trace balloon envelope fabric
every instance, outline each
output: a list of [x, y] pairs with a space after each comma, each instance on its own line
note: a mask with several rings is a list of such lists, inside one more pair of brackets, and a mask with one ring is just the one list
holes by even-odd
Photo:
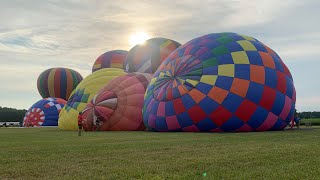
[[153, 74], [157, 69], [161, 63], [162, 62], [168, 57], [168, 55], [181, 45], [181, 44], [175, 41], [169, 39], [163, 38], [153, 38], [148, 40], [143, 44], [137, 45], [132, 48], [129, 52], [127, 57], [125, 66], [125, 70], [129, 72], [134, 72], [149, 73]]
[[71, 69], [65, 68], [50, 68], [41, 73], [37, 81], [37, 87], [40, 94], [43, 98], [51, 97], [55, 97], [60, 98], [67, 100], [69, 97], [71, 93], [82, 80], [83, 79], [81, 75], [77, 72]]
[[257, 40], [251, 37], [234, 33], [213, 33], [192, 40], [180, 47], [175, 51], [163, 62], [154, 75], [150, 83], [145, 96], [145, 102], [143, 110], [144, 122], [149, 129], [155, 131], [189, 131], [193, 132], [197, 131], [216, 132], [254, 131], [283, 130], [294, 116], [296, 95], [292, 77], [288, 69], [279, 56], [271, 49]]
[[23, 126], [27, 127], [46, 126], [58, 126], [59, 113], [66, 103], [66, 101], [62, 99], [58, 98], [53, 98], [49, 97], [38, 101], [26, 112], [23, 123]]
[[112, 68], [105, 68], [94, 72], [85, 78], [77, 87], [72, 93], [66, 105], [60, 113], [59, 118], [59, 125], [58, 125], [60, 129], [69, 130], [78, 130], [78, 118], [79, 112], [83, 111], [86, 106], [102, 87], [110, 81], [115, 78], [127, 74], [122, 69]]
[[121, 50], [114, 50], [105, 53], [99, 56], [95, 62], [92, 68], [92, 72], [94, 72], [100, 69], [105, 68], [118, 68], [123, 69], [128, 52], [129, 51]]
[[[129, 74], [115, 78], [102, 88], [99, 92], [91, 101], [83, 112], [83, 116], [85, 120], [84, 129], [90, 131], [96, 130], [105, 131], [134, 131], [145, 130], [142, 118], [142, 110], [144, 99], [144, 94], [149, 83], [152, 77], [152, 75], [145, 73], [129, 73]], [[99, 117], [99, 127], [96, 122], [95, 122]]]

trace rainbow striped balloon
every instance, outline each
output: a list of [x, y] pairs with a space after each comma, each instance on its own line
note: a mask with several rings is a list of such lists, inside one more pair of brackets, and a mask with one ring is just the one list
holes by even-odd
[[129, 51], [121, 50], [112, 50], [114, 51], [109, 51], [99, 56], [95, 62], [92, 68], [92, 72], [105, 68], [118, 68], [123, 69], [128, 52]]
[[37, 87], [40, 94], [43, 98], [52, 97], [61, 98], [67, 100], [68, 100], [69, 97], [71, 93], [83, 79], [81, 75], [77, 72], [71, 69], [65, 68], [50, 68], [41, 73], [37, 81]]
[[157, 69], [162, 62], [175, 50], [181, 45], [181, 44], [173, 40], [172, 40], [165, 38], [157, 37], [159, 38], [152, 38], [146, 41], [145, 43], [134, 46], [129, 52], [125, 61], [125, 63], [124, 67], [127, 72], [134, 72], [149, 73], [153, 74]]

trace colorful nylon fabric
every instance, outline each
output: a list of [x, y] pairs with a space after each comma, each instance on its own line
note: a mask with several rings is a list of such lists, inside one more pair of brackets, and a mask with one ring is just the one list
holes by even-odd
[[271, 49], [257, 40], [251, 37], [234, 33], [213, 33], [192, 40], [180, 47], [163, 62], [154, 75], [145, 95], [145, 100], [143, 112], [145, 126], [149, 129], [155, 131], [187, 131], [194, 132], [198, 131], [213, 132], [225, 132], [283, 130], [293, 117], [295, 108], [296, 94], [292, 77], [289, 70], [278, 55]]
[[115, 78], [126, 74], [128, 74], [121, 69], [115, 68], [105, 68], [94, 72], [85, 78], [77, 87], [72, 93], [66, 105], [60, 113], [59, 118], [59, 128], [65, 130], [78, 130], [78, 124], [77, 126], [79, 112], [84, 110], [88, 102], [90, 102], [92, 98], [96, 95], [101, 88], [110, 81]]
[[65, 100], [58, 98], [54, 98], [50, 97], [38, 101], [31, 107], [29, 109], [26, 113], [24, 118], [23, 125], [25, 127], [50, 126], [58, 126], [58, 123], [59, 113], [64, 106], [67, 102]]
[[99, 56], [95, 62], [92, 68], [92, 72], [94, 72], [100, 69], [105, 68], [118, 68], [123, 69], [128, 52], [129, 51], [121, 50], [112, 50], [114, 51], [109, 51]]
[[179, 47], [181, 44], [175, 41], [169, 39], [163, 38], [153, 38], [148, 40], [143, 44], [134, 46], [129, 52], [126, 61], [125, 66], [125, 70], [129, 72], [134, 72], [149, 73], [153, 74], [157, 69], [162, 62], [167, 58], [169, 54]]
[[[142, 118], [142, 110], [144, 99], [144, 94], [149, 83], [152, 77], [150, 74], [142, 73], [129, 73], [129, 74], [115, 78], [102, 88], [99, 92], [91, 101], [83, 112], [83, 116], [85, 120], [84, 126], [83, 126], [85, 130], [90, 131], [98, 130], [103, 131], [137, 131], [145, 129]], [[99, 123], [96, 123], [98, 118]]]
[[61, 99], [67, 100], [72, 92], [82, 80], [83, 79], [81, 75], [77, 72], [71, 69], [65, 68], [50, 68], [41, 73], [37, 81], [37, 87], [40, 94], [43, 98], [52, 97], [63, 98]]

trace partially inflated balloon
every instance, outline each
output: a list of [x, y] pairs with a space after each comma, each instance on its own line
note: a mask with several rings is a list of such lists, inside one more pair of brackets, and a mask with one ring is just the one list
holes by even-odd
[[156, 131], [208, 131], [215, 132], [226, 131], [230, 132], [239, 131], [254, 131], [281, 130], [286, 127], [294, 115], [296, 95], [292, 77], [287, 67], [276, 53], [271, 49], [254, 38], [234, 33], [217, 33], [203, 36], [195, 39], [181, 46], [164, 61], [158, 69], [147, 90], [145, 98], [145, 102], [143, 110], [145, 125], [150, 129]]
[[162, 62], [176, 49], [181, 45], [177, 42], [169, 39], [163, 38], [153, 38], [148, 40], [144, 43], [143, 44], [134, 46], [129, 52], [127, 57], [125, 66], [125, 70], [129, 72], [154, 73]]
[[105, 68], [118, 68], [123, 69], [128, 51], [122, 50], [114, 50], [105, 53], [99, 56], [95, 62], [92, 68], [92, 72], [94, 72], [100, 69]]
[[106, 68], [96, 71], [85, 78], [77, 87], [72, 93], [66, 105], [60, 113], [59, 118], [59, 128], [66, 130], [75, 130], [78, 128], [77, 124], [79, 112], [83, 111], [86, 106], [102, 87], [110, 81], [115, 78], [126, 74], [123, 70], [115, 68]]
[[104, 87], [100, 91], [91, 101], [83, 112], [83, 116], [85, 120], [84, 127], [85, 130], [96, 130], [105, 131], [129, 131], [144, 130], [145, 128], [142, 118], [142, 110], [143, 104], [144, 94], [149, 83], [152, 77], [150, 74], [142, 73], [132, 73], [116, 78], [111, 81]]
[[58, 126], [58, 123], [59, 113], [66, 103], [66, 101], [62, 99], [58, 98], [53, 98], [49, 97], [51, 98], [46, 98], [38, 101], [26, 112], [23, 123], [23, 126], [27, 127], [46, 126]]
[[37, 82], [37, 87], [40, 94], [43, 98], [51, 97], [55, 97], [60, 98], [67, 100], [72, 92], [82, 80], [83, 79], [81, 75], [77, 72], [71, 69], [65, 68], [52, 68], [46, 70], [39, 75]]

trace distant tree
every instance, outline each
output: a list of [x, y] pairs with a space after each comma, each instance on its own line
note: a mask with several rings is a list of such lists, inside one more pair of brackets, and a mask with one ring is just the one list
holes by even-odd
[[320, 112], [316, 111], [312, 111], [314, 112], [303, 112], [297, 113], [299, 114], [297, 115], [303, 119], [318, 118], [320, 118]]
[[23, 109], [24, 110], [19, 110], [14, 108], [2, 107], [0, 105], [0, 122], [9, 122], [7, 121], [15, 122], [23, 122], [23, 118], [27, 110]]

